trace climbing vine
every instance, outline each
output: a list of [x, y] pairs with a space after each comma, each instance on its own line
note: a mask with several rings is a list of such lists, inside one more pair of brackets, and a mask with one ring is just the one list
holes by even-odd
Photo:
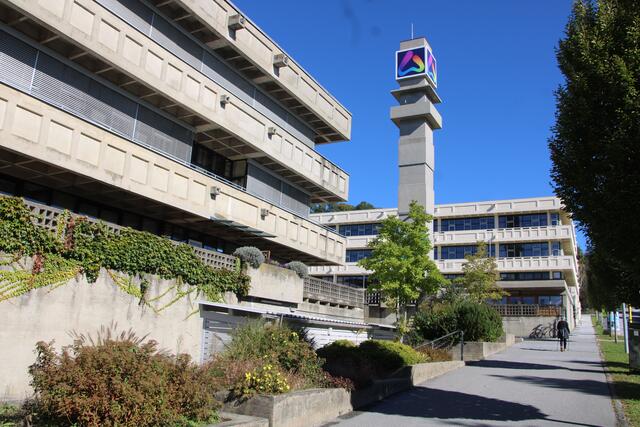
[[[219, 300], [224, 292], [233, 292], [240, 295], [247, 294], [250, 278], [239, 270], [233, 271], [213, 268], [203, 263], [190, 246], [184, 244], [174, 245], [169, 239], [124, 227], [117, 233], [102, 223], [93, 223], [82, 217], [73, 217], [67, 212], [57, 218], [58, 223], [53, 231], [35, 225], [33, 215], [21, 198], [0, 196], [0, 250], [11, 257], [3, 262], [5, 266], [10, 265], [13, 269], [0, 271], [0, 301], [19, 296], [33, 289], [49, 286], [54, 287], [64, 284], [79, 273], [83, 273], [91, 284], [96, 281], [101, 268], [106, 269], [114, 283], [125, 292], [144, 300], [149, 275], [157, 275], [165, 279], [177, 279], [176, 294], [169, 304], [163, 306], [160, 310], [183, 297], [196, 292], [211, 300]], [[32, 260], [30, 268], [16, 264], [25, 257]]]

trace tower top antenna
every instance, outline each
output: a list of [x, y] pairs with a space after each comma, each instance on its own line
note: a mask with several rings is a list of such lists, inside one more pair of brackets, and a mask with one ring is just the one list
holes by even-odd
[[415, 38], [414, 37], [414, 25], [415, 24], [411, 23], [411, 39]]

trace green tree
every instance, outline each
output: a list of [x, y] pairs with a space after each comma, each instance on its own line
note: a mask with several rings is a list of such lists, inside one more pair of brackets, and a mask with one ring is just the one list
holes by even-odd
[[640, 5], [637, 0], [584, 0], [576, 2], [557, 52], [558, 65], [565, 77], [565, 83], [556, 92], [557, 103], [556, 122], [549, 143], [553, 165], [551, 173], [556, 193], [585, 231], [590, 242], [597, 250], [597, 257], [618, 280], [607, 280], [606, 287], [613, 295], [626, 295], [628, 304], [640, 305], [638, 286], [640, 282], [640, 252], [636, 249], [640, 238], [640, 228], [634, 223], [640, 212], [640, 99]]
[[435, 263], [430, 257], [432, 248], [427, 223], [432, 222], [432, 217], [426, 213], [424, 207], [413, 201], [410, 205], [409, 215], [405, 220], [397, 217], [388, 217], [381, 224], [378, 235], [368, 246], [373, 250], [370, 256], [360, 261], [359, 265], [368, 270], [372, 271], [370, 290], [379, 291], [389, 307], [393, 307], [398, 315], [398, 329], [401, 340], [404, 334], [407, 321], [407, 314], [406, 307], [409, 302], [423, 298], [428, 295], [435, 293], [443, 283], [443, 279]]
[[316, 203], [311, 205], [311, 213], [319, 213], [340, 212], [347, 211], [360, 210], [375, 209], [374, 205], [366, 201], [362, 201], [355, 206], [347, 203], [338, 202], [326, 203]]
[[509, 294], [496, 284], [499, 277], [498, 269], [494, 258], [488, 256], [487, 246], [485, 242], [478, 242], [478, 249], [476, 253], [465, 257], [467, 261], [462, 267], [463, 275], [453, 281], [453, 286], [458, 287], [463, 297], [479, 303], [485, 302], [490, 299], [499, 299]]

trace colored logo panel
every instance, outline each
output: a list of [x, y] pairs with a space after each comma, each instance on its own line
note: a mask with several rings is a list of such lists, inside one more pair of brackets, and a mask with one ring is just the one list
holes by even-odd
[[437, 68], [435, 58], [431, 52], [423, 47], [396, 52], [396, 79], [401, 79], [415, 76], [426, 75], [436, 87], [437, 83]]
[[437, 87], [437, 67], [436, 60], [431, 51], [427, 51], [427, 55], [426, 72], [427, 75], [435, 86]]

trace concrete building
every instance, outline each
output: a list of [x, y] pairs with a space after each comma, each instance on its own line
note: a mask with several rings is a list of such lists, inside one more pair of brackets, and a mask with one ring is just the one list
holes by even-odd
[[315, 150], [318, 144], [350, 139], [351, 114], [269, 37], [228, 1], [182, 0], [171, 1], [97, 0], [9, 0], [1, 3], [0, 8], [0, 191], [54, 206], [65, 208], [119, 224], [139, 228], [228, 254], [237, 246], [252, 245], [269, 252], [272, 258], [326, 264], [342, 263], [345, 239], [309, 219], [309, 205], [313, 202], [343, 201], [348, 197], [349, 175]]
[[[521, 336], [549, 334], [549, 325], [558, 315], [566, 315], [572, 324], [580, 315], [579, 292], [580, 288], [575, 227], [558, 198], [554, 197], [534, 198], [436, 205], [433, 225], [434, 259], [439, 269], [448, 280], [461, 276], [466, 255], [476, 253], [478, 241], [487, 242], [490, 257], [495, 257], [500, 277], [498, 284], [508, 292], [509, 296], [494, 302], [496, 309], [503, 315], [508, 332]], [[347, 239], [345, 266], [317, 266], [310, 269], [313, 275], [323, 279], [358, 288], [366, 289], [369, 283], [368, 272], [357, 265], [357, 261], [369, 254], [368, 244], [377, 234], [377, 226], [385, 217], [398, 215], [397, 209], [376, 209], [370, 210], [314, 214], [313, 218], [327, 226], [333, 227]], [[368, 318], [388, 318], [388, 313], [380, 308], [380, 299], [375, 293], [367, 296]]]
[[[302, 278], [276, 264], [296, 260], [315, 265], [341, 265], [344, 261], [346, 238], [309, 216], [311, 203], [348, 200], [349, 174], [316, 151], [316, 146], [350, 139], [352, 114], [264, 32], [227, 0], [9, 0], [0, 2], [0, 193], [23, 197], [45, 227], [54, 227], [63, 209], [104, 222], [114, 230], [126, 225], [190, 244], [205, 263], [218, 268], [236, 268], [236, 258], [230, 255], [239, 246], [256, 246], [273, 262], [251, 272], [251, 291], [242, 301], [228, 294], [223, 302], [191, 301], [184, 306], [201, 314], [188, 320], [188, 338], [177, 329], [159, 333], [169, 323], [184, 324], [183, 313], [160, 315], [128, 303], [129, 311], [115, 310], [107, 304], [113, 289], [96, 288], [95, 296], [64, 291], [53, 300], [42, 292], [20, 296], [20, 302], [2, 301], [1, 313], [12, 317], [19, 310], [38, 318], [46, 304], [49, 330], [34, 322], [6, 332], [0, 339], [4, 344], [23, 340], [23, 352], [29, 352], [36, 340], [68, 342], [67, 332], [110, 322], [141, 327], [137, 332], [159, 338], [162, 347], [187, 351], [197, 360], [205, 360], [239, 323], [249, 317], [272, 317], [305, 324], [321, 344], [339, 338], [364, 339], [380, 329], [364, 323], [363, 291], [313, 278]], [[22, 378], [15, 386], [0, 384], [0, 398], [20, 395], [27, 386]], [[6, 358], [21, 357], [7, 350]]]

